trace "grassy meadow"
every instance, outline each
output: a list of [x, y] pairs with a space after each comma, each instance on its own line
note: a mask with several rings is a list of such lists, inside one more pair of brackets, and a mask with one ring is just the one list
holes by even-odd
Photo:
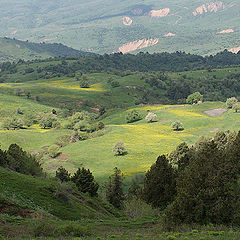
[[[144, 173], [155, 161], [160, 154], [167, 154], [176, 148], [178, 144], [184, 142], [191, 144], [202, 136], [212, 136], [218, 131], [233, 130], [240, 130], [240, 114], [229, 110], [222, 115], [213, 117], [206, 115], [204, 111], [220, 108], [226, 108], [225, 103], [219, 102], [205, 102], [199, 105], [160, 105], [162, 104], [137, 106], [133, 103], [145, 93], [138, 88], [147, 89], [150, 93], [157, 90], [152, 88], [141, 79], [142, 73], [134, 73], [123, 77], [107, 73], [95, 73], [87, 74], [90, 84], [90, 88], [80, 88], [79, 83], [75, 78], [67, 77], [56, 77], [49, 79], [36, 79], [35, 73], [25, 74], [14, 73], [8, 75], [6, 82], [0, 84], [0, 123], [5, 118], [11, 116], [17, 116], [16, 110], [21, 109], [24, 115], [30, 113], [51, 112], [53, 108], [57, 111], [60, 122], [64, 123], [63, 113], [66, 108], [70, 109], [74, 112], [84, 110], [92, 111], [104, 105], [109, 111], [98, 119], [105, 124], [104, 135], [79, 142], [69, 144], [61, 149], [62, 157], [56, 158], [51, 158], [46, 155], [42, 158], [44, 170], [53, 175], [59, 166], [63, 166], [71, 172], [82, 166], [89, 168], [100, 182], [105, 181], [115, 166], [121, 169], [127, 178]], [[27, 129], [15, 130], [6, 130], [0, 129], [0, 142], [2, 147], [6, 149], [11, 143], [17, 143], [27, 151], [35, 153], [44, 153], [49, 146], [56, 143], [60, 137], [71, 133], [73, 131], [66, 129], [42, 129], [36, 124]], [[215, 76], [216, 80], [226, 78], [230, 73], [239, 73], [239, 68], [229, 68], [210, 71], [203, 70], [178, 73], [168, 73], [171, 78], [176, 79], [184, 76], [197, 81], [201, 78], [209, 79]], [[115, 157], [112, 151], [113, 145], [118, 141], [123, 141], [127, 149], [127, 155]], [[135, 123], [127, 124], [126, 118], [127, 113], [135, 109], [139, 111], [143, 119]], [[184, 125], [184, 131], [173, 131], [170, 124], [179, 119]], [[149, 110], [157, 115], [157, 122], [149, 123], [144, 119]], [[26, 95], [16, 96], [13, 92], [20, 87], [26, 93], [30, 91], [31, 95], [28, 99]], [[120, 87], [112, 87], [108, 81], [109, 77], [119, 82]], [[160, 102], [150, 94], [149, 99], [153, 102]], [[19, 70], [20, 72], [27, 66], [21, 65]], [[37, 68], [36, 63], [32, 63], [30, 67]], [[34, 98], [39, 96], [39, 102]], [[45, 62], [39, 64], [44, 67]]]
[[[218, 130], [239, 130], [240, 124], [240, 114], [229, 110], [221, 116], [215, 117], [211, 117], [203, 113], [204, 111], [219, 108], [224, 108], [226, 104], [219, 102], [206, 102], [200, 105], [155, 105], [139, 107], [132, 107], [125, 110], [116, 110], [107, 116], [103, 121], [105, 124], [105, 134], [102, 136], [75, 143], [69, 144], [61, 149], [64, 158], [51, 158], [44, 156], [43, 161], [43, 166], [46, 171], [53, 174], [59, 166], [63, 166], [71, 172], [75, 171], [79, 167], [83, 166], [91, 169], [98, 180], [103, 182], [116, 166], [121, 169], [126, 176], [131, 176], [145, 172], [154, 162], [160, 154], [167, 154], [174, 150], [178, 144], [185, 141], [189, 144], [193, 143], [202, 136], [213, 136]], [[71, 131], [66, 129], [42, 129], [36, 124], [27, 129], [15, 130], [0, 130], [0, 140], [1, 144], [5, 149], [12, 143], [17, 143], [29, 152], [42, 152], [49, 146], [55, 143], [59, 137], [71, 133]], [[0, 96], [2, 117], [15, 112], [13, 111], [20, 107], [24, 112], [30, 111], [41, 112], [50, 112], [52, 108], [20, 97], [5, 95]], [[128, 112], [135, 109], [139, 111], [144, 118], [136, 123], [126, 124], [126, 116]], [[118, 141], [123, 141], [127, 149], [127, 154], [123, 156], [114, 156], [112, 151], [113, 145]], [[171, 123], [179, 119], [184, 125], [184, 131], [173, 131], [171, 127]], [[149, 123], [144, 119], [149, 110], [157, 115], [157, 122]], [[40, 83], [41, 85], [48, 84], [55, 84], [56, 81], [48, 83]], [[79, 89], [83, 95], [87, 91]], [[67, 85], [70, 88], [74, 85]], [[99, 88], [96, 88], [98, 93]]]

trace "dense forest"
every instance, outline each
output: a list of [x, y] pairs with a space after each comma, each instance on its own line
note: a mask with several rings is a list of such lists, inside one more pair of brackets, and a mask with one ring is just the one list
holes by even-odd
[[[69, 57], [53, 58], [46, 60], [38, 60], [28, 61], [27, 64], [34, 62], [36, 63], [40, 61], [49, 62], [48, 66], [39, 70], [40, 72], [45, 70], [46, 71], [54, 73], [61, 73], [70, 74], [80, 70], [86, 73], [92, 72], [111, 71], [126, 71], [126, 70], [142, 72], [160, 71], [165, 72], [179, 72], [184, 71], [217, 68], [236, 66], [240, 64], [240, 53], [234, 54], [226, 50], [213, 56], [208, 56], [204, 57], [197, 55], [188, 54], [184, 52], [166, 53], [157, 53], [153, 54], [145, 53], [140, 53], [135, 55], [118, 53], [101, 55], [93, 54], [82, 55], [75, 57]], [[24, 63], [24, 60], [20, 60], [15, 63], [5, 62], [0, 65], [1, 71], [2, 73], [6, 73], [16, 71], [16, 65]], [[67, 61], [66, 64], [62, 64], [60, 69], [57, 64], [51, 64], [51, 62], [60, 61]], [[60, 46], [56, 44], [45, 44], [46, 48], [50, 48], [54, 46]]]

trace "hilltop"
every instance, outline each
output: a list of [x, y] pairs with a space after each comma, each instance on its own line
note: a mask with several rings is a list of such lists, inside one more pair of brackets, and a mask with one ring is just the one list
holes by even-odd
[[14, 39], [6, 38], [7, 37], [3, 38], [0, 38], [0, 62], [7, 61], [12, 61], [22, 59], [27, 60], [40, 59], [44, 59], [52, 57], [67, 56], [75, 56], [83, 54], [86, 54], [86, 52], [81, 51], [65, 46], [64, 45], [55, 43], [51, 44], [43, 42], [41, 43], [34, 43], [27, 41], [22, 41]]
[[[1, 0], [2, 10], [0, 14], [1, 19], [0, 24], [0, 35], [36, 42], [52, 42], [61, 43], [74, 48], [99, 53], [109, 53], [121, 51], [125, 53], [130, 52], [148, 51], [149, 53], [166, 51], [171, 52], [180, 50], [196, 54], [207, 55], [214, 54], [225, 49], [235, 52], [239, 51], [240, 44], [239, 25], [239, 11], [240, 5], [237, 0], [209, 1], [195, 1], [185, 0], [180, 2], [176, 0], [169, 2], [164, 1], [148, 0], [143, 2], [135, 1], [108, 1], [104, 0], [98, 1], [93, 0], [89, 1], [82, 1], [73, 0], [69, 2], [61, 0], [56, 3], [56, 1], [30, 2], [26, 0], [20, 2], [15, 0], [10, 1], [13, 4], [7, 4], [7, 0]], [[24, 11], [24, 15], [19, 11]]]

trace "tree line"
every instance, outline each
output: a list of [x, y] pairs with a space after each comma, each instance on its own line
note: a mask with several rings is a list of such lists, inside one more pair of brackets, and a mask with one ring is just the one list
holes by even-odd
[[[240, 65], [240, 53], [234, 54], [226, 50], [215, 55], [205, 56], [196, 55], [183, 52], [167, 53], [168, 52], [150, 54], [141, 52], [135, 55], [131, 54], [125, 54], [119, 53], [99, 55], [97, 54], [91, 54], [81, 55], [74, 57], [58, 57], [42, 60], [25, 61], [21, 59], [17, 62], [5, 62], [0, 64], [1, 74], [5, 73], [14, 73], [18, 71], [17, 65], [21, 64], [27, 64], [45, 62], [49, 62], [48, 66], [40, 67], [38, 69], [38, 73], [45, 73], [70, 75], [79, 70], [83, 71], [84, 73], [99, 72], [105, 72], [110, 71], [119, 74], [128, 74], [123, 71], [128, 71], [149, 72], [153, 71], [174, 72], [178, 72], [192, 70], [197, 70], [213, 68], [220, 68]], [[57, 60], [59, 63], [55, 64]]]

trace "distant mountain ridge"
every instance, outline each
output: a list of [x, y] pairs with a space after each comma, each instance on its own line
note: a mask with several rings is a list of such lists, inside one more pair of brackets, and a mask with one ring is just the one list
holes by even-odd
[[33, 1], [25, 0], [11, 0], [11, 5], [5, 0], [0, 0], [2, 10], [0, 13], [0, 36], [15, 37], [19, 39], [35, 42], [54, 42], [63, 44], [78, 49], [102, 54], [116, 52], [123, 50], [125, 53], [130, 52], [136, 53], [141, 51], [156, 52], [168, 52], [183, 51], [195, 54], [206, 55], [215, 54], [226, 49], [233, 51], [240, 47], [240, 5], [239, 0], [198, 0], [194, 1], [186, 0], [181, 1], [177, 0], [168, 1], [158, 0], [144, 0], [146, 1], [128, 0], [91, 0], [87, 1], [81, 0], [58, 1], [52, 0]]
[[84, 54], [88, 54], [86, 52], [80, 51], [66, 46], [62, 44], [55, 43], [51, 44], [47, 43], [34, 43], [27, 41], [22, 41], [14, 39], [6, 38], [7, 37], [3, 38], [0, 38], [0, 61], [11, 61], [21, 59], [28, 60], [39, 59], [43, 59], [51, 57], [68, 56], [76, 56]]

